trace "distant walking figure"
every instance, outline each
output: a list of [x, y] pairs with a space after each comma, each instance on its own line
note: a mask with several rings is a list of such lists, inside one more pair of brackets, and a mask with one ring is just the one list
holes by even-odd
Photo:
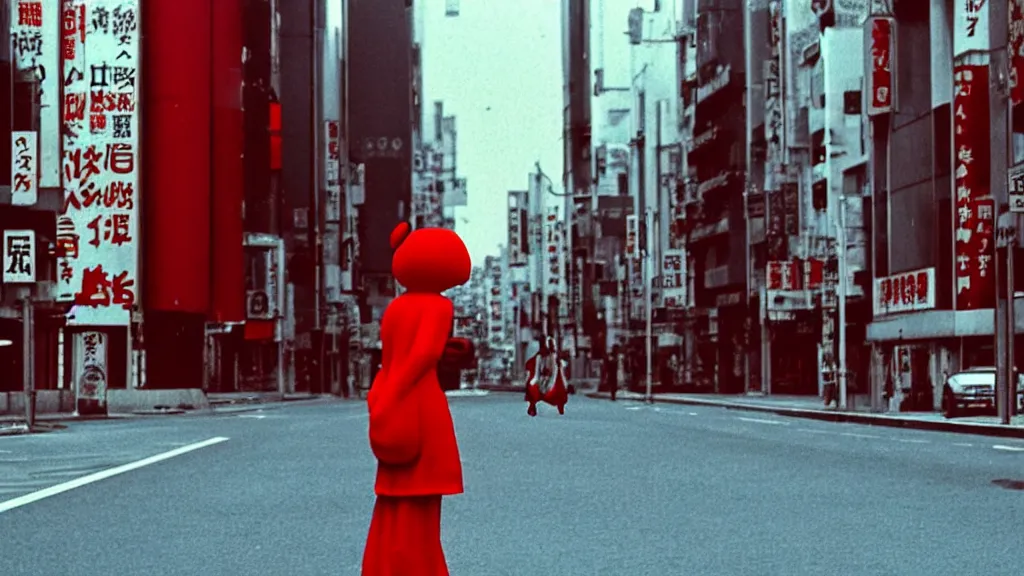
[[390, 243], [395, 250], [392, 263], [394, 278], [408, 290], [389, 304], [381, 323], [382, 365], [368, 394], [370, 446], [378, 462], [375, 492], [377, 496], [363, 558], [362, 576], [449, 576], [440, 537], [442, 496], [463, 493], [463, 482], [460, 456], [447, 399], [437, 379], [437, 366], [442, 357], [453, 321], [453, 304], [440, 293], [468, 281], [471, 267], [469, 254], [461, 239], [451, 230], [427, 228], [411, 232], [405, 223], [393, 230]]

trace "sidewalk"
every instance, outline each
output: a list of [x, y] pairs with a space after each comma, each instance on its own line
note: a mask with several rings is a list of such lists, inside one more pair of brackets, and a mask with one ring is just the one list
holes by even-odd
[[[241, 413], [258, 410], [270, 405], [304, 401], [332, 400], [341, 398], [329, 394], [319, 395], [304, 393], [289, 394], [271, 393], [212, 393], [207, 395], [211, 409], [189, 410], [170, 407], [166, 409], [141, 410], [130, 413], [111, 413], [102, 416], [94, 415], [78, 415], [69, 412], [53, 413], [37, 413], [36, 418], [36, 431], [42, 432], [65, 428], [64, 423], [97, 420], [107, 420], [159, 416]], [[0, 414], [0, 436], [27, 433], [24, 414]]]
[[[1009, 426], [1000, 424], [995, 416], [982, 416], [947, 419], [939, 413], [873, 413], [865, 411], [841, 411], [835, 408], [825, 408], [820, 398], [804, 396], [748, 396], [701, 394], [653, 394], [653, 400], [657, 403], [720, 407], [728, 409], [768, 413], [790, 417], [875, 426], [881, 426], [1013, 438], [1024, 438], [1024, 416], [1015, 416]], [[620, 391], [616, 398], [624, 400], [643, 401], [644, 395], [632, 392]], [[611, 399], [608, 392], [592, 392], [585, 395], [592, 398]]]

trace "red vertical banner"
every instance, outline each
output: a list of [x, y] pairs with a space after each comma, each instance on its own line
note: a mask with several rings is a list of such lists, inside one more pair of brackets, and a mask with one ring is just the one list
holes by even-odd
[[994, 306], [995, 297], [993, 267], [995, 208], [990, 189], [989, 97], [989, 71], [987, 65], [957, 65], [954, 69], [954, 109], [955, 199], [953, 219], [955, 244], [956, 310], [969, 310], [989, 308]]
[[868, 78], [869, 84], [867, 114], [873, 115], [891, 112], [893, 105], [893, 84], [892, 57], [895, 46], [895, 22], [893, 18], [878, 16], [869, 17], [867, 24], [869, 33], [868, 41], [869, 45], [869, 58], [870, 68]]
[[1024, 99], [1024, 81], [1021, 77], [1024, 73], [1024, 0], [1009, 0], [1009, 12], [1008, 16], [1009, 26], [1009, 39], [1008, 44], [1010, 60], [1011, 82], [1011, 100], [1013, 105], [1020, 104]]

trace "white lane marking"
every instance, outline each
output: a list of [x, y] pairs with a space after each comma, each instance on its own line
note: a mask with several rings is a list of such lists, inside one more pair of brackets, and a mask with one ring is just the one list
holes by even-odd
[[816, 434], [833, 434], [833, 432], [824, 430], [812, 429], [802, 428], [798, 428], [800, 429], [795, 429], [799, 432], [809, 433]]
[[1024, 446], [997, 445], [993, 445], [992, 448], [998, 450], [1017, 452], [1024, 452]]
[[688, 412], [687, 414], [690, 416], [698, 416], [698, 413], [696, 412]]
[[930, 443], [930, 440], [916, 439], [896, 439], [898, 442], [903, 443], [921, 444]]
[[266, 418], [266, 414], [242, 414], [237, 417], [241, 418], [258, 419], [262, 419]]
[[0, 513], [6, 512], [16, 508], [90, 484], [106, 479], [197, 450], [229, 440], [225, 437], [215, 437], [210, 439], [178, 448], [137, 461], [104, 470], [9, 500], [0, 503]]
[[975, 445], [971, 443], [953, 443], [954, 446], [963, 447], [972, 447]]
[[839, 434], [842, 435], [840, 436], [859, 438], [873, 439], [877, 439], [881, 438], [881, 436], [866, 434], [854, 433], [848, 432], [844, 432]]
[[756, 423], [775, 425], [789, 425], [789, 423], [776, 420], [762, 419], [754, 418], [738, 417], [739, 420], [747, 422]]
[[643, 408], [642, 406], [628, 406], [627, 405], [626, 410], [639, 410]]

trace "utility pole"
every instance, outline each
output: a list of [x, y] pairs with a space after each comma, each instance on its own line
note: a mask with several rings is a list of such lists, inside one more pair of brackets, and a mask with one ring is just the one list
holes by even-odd
[[847, 263], [846, 212], [846, 196], [841, 194], [839, 205], [836, 240], [837, 244], [837, 259], [838, 277], [837, 295], [838, 317], [838, 395], [839, 393], [838, 404], [840, 410], [847, 410], [847, 379], [846, 318]]
[[22, 301], [23, 343], [23, 382], [26, 424], [30, 432], [35, 425], [35, 405], [34, 398], [35, 394], [34, 379], [34, 324], [33, 303], [31, 295], [26, 295]]
[[[1001, 424], [1008, 425], [1011, 420], [1016, 393], [1016, 380], [1013, 354], [1015, 325], [1013, 302], [1013, 252], [1016, 245], [1016, 214], [1007, 211], [1010, 197], [1006, 178], [992, 178], [991, 194], [996, 208], [997, 227], [996, 248], [994, 252], [995, 284], [994, 330], [996, 358], [996, 405]], [[992, 174], [1007, 175], [1010, 164], [1008, 156], [1012, 143], [1009, 133], [1009, 79], [1010, 65], [1007, 50], [1009, 36], [1008, 17], [1008, 4], [1004, 2], [990, 2], [981, 9], [988, 10], [989, 53], [987, 57], [992, 87], [988, 90], [990, 114], [989, 124], [990, 170]]]
[[643, 257], [644, 290], [646, 325], [645, 333], [646, 355], [646, 384], [645, 401], [653, 404], [652, 387], [652, 276], [651, 237], [653, 233], [653, 211], [648, 207], [645, 211], [645, 220], [646, 232], [644, 236]]

